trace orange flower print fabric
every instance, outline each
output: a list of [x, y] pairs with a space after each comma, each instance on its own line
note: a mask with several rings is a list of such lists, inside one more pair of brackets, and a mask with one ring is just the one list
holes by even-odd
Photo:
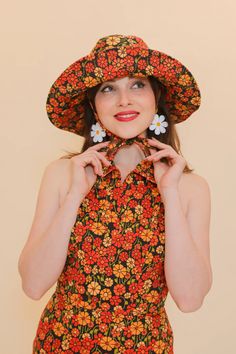
[[[173, 354], [173, 334], [164, 305], [168, 292], [164, 272], [165, 242], [164, 207], [154, 176], [154, 167], [150, 161], [143, 159], [122, 183], [120, 172], [113, 163], [109, 166], [103, 167], [103, 176], [98, 176], [96, 182], [79, 207], [77, 217], [70, 236], [65, 266], [57, 282], [56, 289], [45, 307], [41, 316], [33, 343], [33, 354], [58, 353], [95, 353], [120, 353], [127, 354], [140, 353]], [[108, 145], [107, 157], [112, 162], [117, 149], [126, 143], [138, 143], [147, 157], [148, 145], [146, 138], [137, 137], [126, 140], [115, 138]]]

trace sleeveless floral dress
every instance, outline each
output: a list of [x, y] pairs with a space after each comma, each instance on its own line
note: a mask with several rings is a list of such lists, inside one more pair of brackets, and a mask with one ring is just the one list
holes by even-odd
[[173, 354], [173, 334], [164, 305], [168, 292], [164, 271], [165, 239], [164, 206], [154, 176], [154, 167], [152, 161], [142, 160], [122, 183], [119, 169], [114, 165], [113, 158], [118, 149], [125, 144], [137, 143], [146, 156], [150, 155], [148, 139], [139, 136], [127, 140], [114, 136], [106, 147], [98, 151], [106, 151], [106, 158], [112, 162], [110, 166], [103, 166], [103, 176], [98, 176], [95, 183], [80, 205], [75, 223], [71, 232], [64, 268], [57, 282], [55, 290], [44, 309], [40, 318], [33, 344], [33, 353], [65, 353], [69, 354], [78, 353], [120, 353], [127, 354], [140, 353]]

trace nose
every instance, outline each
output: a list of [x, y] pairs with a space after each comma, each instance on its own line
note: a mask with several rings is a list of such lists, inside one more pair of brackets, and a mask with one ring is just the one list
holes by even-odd
[[131, 104], [131, 100], [127, 89], [120, 89], [119, 92], [117, 100], [117, 105], [120, 106], [126, 106], [130, 104]]

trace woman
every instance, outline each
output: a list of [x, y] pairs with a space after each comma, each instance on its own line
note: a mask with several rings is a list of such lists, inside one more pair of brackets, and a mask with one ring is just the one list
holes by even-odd
[[164, 305], [169, 290], [178, 308], [184, 312], [196, 311], [201, 305], [212, 284], [209, 243], [210, 198], [209, 187], [204, 178], [192, 173], [180, 151], [175, 125], [187, 119], [200, 105], [200, 91], [190, 71], [177, 60], [163, 53], [148, 48], [141, 38], [134, 36], [112, 35], [100, 39], [90, 54], [78, 60], [63, 72], [51, 87], [47, 102], [47, 111], [50, 121], [57, 127], [86, 137], [81, 153], [72, 153], [48, 165], [43, 176], [34, 219], [28, 240], [19, 258], [19, 269], [25, 294], [34, 299], [40, 299], [57, 280], [57, 285], [40, 318], [33, 344], [33, 353], [173, 353], [173, 334]]

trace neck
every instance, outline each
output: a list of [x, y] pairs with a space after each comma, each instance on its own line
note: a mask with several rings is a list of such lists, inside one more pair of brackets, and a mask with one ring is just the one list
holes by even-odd
[[[132, 145], [126, 146], [122, 146], [117, 152], [114, 158], [114, 161], [115, 165], [118, 165], [125, 168], [136, 166], [145, 156], [143, 152], [139, 147], [137, 144], [133, 143]], [[128, 156], [128, 160], [127, 158]]]
[[127, 169], [132, 168], [138, 164], [144, 157], [145, 159], [145, 155], [139, 145], [135, 143], [135, 139], [136, 140], [140, 138], [143, 139], [147, 137], [142, 133], [132, 138], [124, 138], [118, 137], [113, 135], [113, 139], [118, 139], [123, 140], [128, 142], [124, 145], [119, 148], [114, 157], [114, 164]]

